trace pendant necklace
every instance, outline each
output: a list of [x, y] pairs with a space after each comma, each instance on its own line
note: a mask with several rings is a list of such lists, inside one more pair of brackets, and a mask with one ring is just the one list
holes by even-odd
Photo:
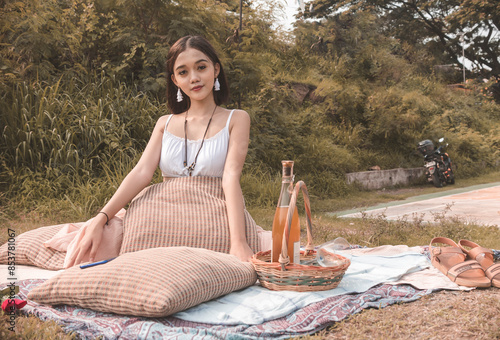
[[186, 111], [184, 128], [185, 140], [185, 153], [184, 162], [183, 162], [185, 169], [186, 167], [189, 173], [189, 176], [192, 176], [192, 173], [196, 165], [196, 162], [199, 154], [203, 146], [206, 135], [211, 122], [214, 114], [217, 108], [217, 105], [216, 105], [209, 120], [205, 131], [203, 137], [201, 144], [198, 150], [194, 160], [192, 164], [188, 166], [187, 165], [187, 120], [188, 112], [189, 110]]

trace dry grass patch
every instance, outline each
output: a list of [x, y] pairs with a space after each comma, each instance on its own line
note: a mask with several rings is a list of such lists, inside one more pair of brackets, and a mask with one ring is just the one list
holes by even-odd
[[2, 312], [0, 312], [0, 338], [4, 340], [17, 340], [21, 339], [26, 340], [40, 339], [69, 340], [77, 339], [75, 335], [70, 334], [66, 334], [60, 326], [56, 322], [52, 321], [44, 322], [33, 316], [28, 316], [18, 315], [15, 320], [15, 332], [9, 331], [9, 322], [10, 320], [8, 315], [6, 315]]
[[394, 305], [381, 309], [368, 309], [347, 319], [313, 336], [303, 338], [308, 339], [454, 339], [500, 339], [500, 291], [497, 287], [488, 289], [474, 290], [469, 292], [443, 291], [426, 296], [415, 302]]
[[[16, 237], [25, 232], [41, 227], [53, 225], [58, 224], [58, 222], [54, 222], [54, 219], [43, 215], [35, 211], [24, 215], [18, 215], [16, 219], [7, 220], [1, 221], [0, 234], [0, 245], [4, 244], [9, 239], [8, 233], [8, 229], [15, 230]], [[76, 221], [68, 221], [71, 222], [78, 222]]]

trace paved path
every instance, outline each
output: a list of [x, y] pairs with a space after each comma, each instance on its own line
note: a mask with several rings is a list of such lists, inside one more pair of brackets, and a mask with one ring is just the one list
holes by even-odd
[[425, 221], [433, 222], [435, 214], [441, 214], [446, 211], [445, 216], [451, 217], [455, 216], [471, 223], [477, 223], [483, 225], [495, 225], [500, 227], [500, 182], [450, 190], [431, 194], [412, 197], [405, 200], [392, 202], [372, 207], [341, 212], [334, 214], [340, 217], [358, 218], [362, 216], [362, 211], [368, 215], [379, 215], [383, 212], [388, 220], [397, 220], [405, 216], [407, 218], [411, 220], [414, 216], [422, 217]]

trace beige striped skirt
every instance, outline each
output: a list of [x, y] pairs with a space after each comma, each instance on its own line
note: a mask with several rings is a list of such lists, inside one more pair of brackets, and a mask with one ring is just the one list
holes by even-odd
[[[184, 246], [208, 249], [224, 253], [229, 253], [230, 247], [230, 234], [225, 197], [222, 188], [222, 179], [214, 177], [195, 176], [174, 178], [148, 187], [135, 197], [128, 208], [124, 218], [124, 228], [123, 241], [120, 254], [146, 249], [160, 247]], [[246, 237], [251, 249], [255, 252], [260, 250], [259, 240], [256, 223], [245, 208], [244, 212]]]

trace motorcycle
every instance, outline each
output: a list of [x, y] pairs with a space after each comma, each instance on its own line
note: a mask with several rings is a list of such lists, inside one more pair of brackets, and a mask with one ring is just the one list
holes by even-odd
[[[448, 154], [443, 149], [449, 145], [441, 145], [436, 148], [431, 140], [424, 140], [419, 142], [417, 146], [418, 151], [424, 156], [424, 160], [425, 174], [428, 182], [432, 182], [435, 187], [442, 187], [448, 184], [455, 184], [455, 179], [452, 167], [452, 162]], [[440, 138], [438, 142], [443, 144], [444, 138]]]

